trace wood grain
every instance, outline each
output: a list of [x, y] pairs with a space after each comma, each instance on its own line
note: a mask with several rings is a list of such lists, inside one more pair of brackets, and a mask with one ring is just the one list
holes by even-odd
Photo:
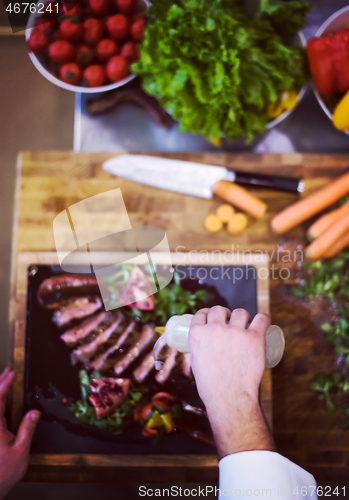
[[[305, 243], [306, 223], [280, 238], [270, 231], [269, 224], [271, 217], [296, 199], [296, 196], [263, 190], [257, 192], [268, 205], [268, 214], [260, 221], [250, 221], [248, 228], [243, 234], [233, 237], [222, 231], [213, 235], [206, 232], [203, 226], [204, 216], [214, 211], [220, 203], [220, 199], [205, 200], [149, 188], [117, 178], [102, 170], [102, 162], [116, 154], [48, 152], [25, 152], [20, 155], [18, 165], [21, 171], [17, 182], [12, 266], [10, 336], [14, 342], [15, 303], [20, 300], [16, 293], [17, 252], [51, 252], [55, 250], [51, 223], [58, 213], [77, 201], [113, 188], [121, 187], [132, 225], [156, 225], [166, 230], [171, 251], [225, 250], [267, 252], [271, 265], [276, 273], [271, 282], [271, 310], [273, 321], [284, 329], [286, 336], [286, 351], [282, 362], [273, 371], [273, 422], [275, 439], [280, 452], [314, 474], [317, 480], [347, 479], [349, 433], [338, 429], [335, 416], [326, 415], [323, 405], [309, 389], [309, 383], [319, 370], [332, 371], [334, 367], [334, 354], [319, 328], [321, 311], [311, 310], [305, 301], [291, 298], [286, 284], [294, 280], [299, 270], [297, 262], [283, 262], [280, 257], [286, 252], [300, 251]], [[237, 154], [218, 154], [165, 154], [161, 156], [225, 166], [242, 170], [293, 176], [305, 179], [307, 194], [349, 169], [349, 155], [273, 155]], [[57, 465], [46, 477], [69, 480], [74, 476], [86, 481], [86, 471]], [[42, 468], [32, 465], [27, 479], [42, 478]], [[184, 472], [182, 477], [203, 479], [200, 469]], [[290, 279], [282, 281], [278, 272], [283, 268], [290, 270]], [[20, 356], [23, 345], [19, 340], [14, 348]], [[99, 477], [106, 478], [109, 474], [102, 472]]]

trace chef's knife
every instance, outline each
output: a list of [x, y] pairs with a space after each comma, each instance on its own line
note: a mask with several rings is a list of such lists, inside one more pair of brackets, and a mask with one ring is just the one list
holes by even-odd
[[245, 185], [262, 186], [275, 189], [282, 184], [284, 190], [290, 191], [291, 183], [293, 192], [301, 192], [301, 181], [279, 177], [274, 183], [275, 177], [257, 174], [250, 177], [251, 174], [239, 173], [217, 166], [144, 155], [121, 155], [104, 162], [103, 168], [115, 175], [143, 184], [188, 195], [206, 198], [212, 198], [216, 194], [226, 200], [258, 218], [266, 211], [266, 204], [241, 187], [234, 184], [240, 178]]

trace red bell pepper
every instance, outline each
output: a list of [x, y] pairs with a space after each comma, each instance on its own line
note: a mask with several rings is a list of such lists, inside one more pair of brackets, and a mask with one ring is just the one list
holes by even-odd
[[310, 65], [310, 69], [315, 87], [319, 93], [326, 96], [336, 93], [345, 93], [349, 88], [349, 29], [342, 29], [335, 33], [329, 33], [320, 37], [310, 39], [307, 44], [306, 48]]
[[336, 77], [333, 58], [333, 48], [332, 39], [328, 36], [321, 36], [323, 37], [313, 38], [308, 41], [306, 47], [309, 61], [310, 69], [314, 85], [317, 91], [321, 94], [326, 96], [335, 93]]

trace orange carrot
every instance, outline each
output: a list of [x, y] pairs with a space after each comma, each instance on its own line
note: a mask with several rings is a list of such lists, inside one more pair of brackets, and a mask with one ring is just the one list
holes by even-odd
[[333, 245], [333, 246], [326, 251], [323, 255], [323, 258], [329, 258], [333, 257], [338, 253], [349, 245], [349, 231], [348, 231], [342, 235]]
[[311, 243], [306, 249], [306, 256], [313, 259], [317, 259], [323, 257], [327, 251], [329, 251], [336, 242], [340, 238], [349, 230], [349, 215], [347, 214], [346, 216], [341, 218], [332, 224], [330, 228], [320, 235], [320, 237]]
[[319, 236], [341, 217], [342, 217], [349, 213], [349, 201], [345, 203], [340, 207], [324, 215], [311, 225], [307, 233], [309, 240], [313, 240]]
[[241, 213], [237, 213], [232, 216], [228, 223], [227, 227], [227, 231], [231, 234], [235, 235], [240, 233], [246, 228], [248, 221], [247, 217], [245, 214]]
[[235, 212], [234, 208], [231, 205], [227, 204], [222, 204], [217, 208], [216, 213], [218, 217], [223, 223], [227, 223], [234, 214]]
[[207, 216], [205, 220], [205, 228], [210, 232], [216, 232], [223, 228], [222, 227], [223, 225], [221, 220], [215, 214], [211, 214]]
[[273, 218], [271, 222], [271, 226], [274, 232], [281, 235], [317, 213], [333, 204], [349, 192], [349, 172], [335, 180], [325, 187], [313, 194], [297, 202], [284, 210]]
[[249, 193], [248, 191], [240, 186], [229, 181], [221, 180], [215, 184], [213, 188], [213, 192], [218, 196], [256, 218], [259, 218], [263, 216], [267, 209], [267, 205], [263, 201]]

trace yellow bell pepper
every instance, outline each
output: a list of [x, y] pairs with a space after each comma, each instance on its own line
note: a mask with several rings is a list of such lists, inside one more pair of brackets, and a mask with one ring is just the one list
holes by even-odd
[[151, 429], [154, 428], [163, 426], [164, 424], [162, 417], [158, 411], [155, 411], [150, 419], [147, 423], [147, 427]]
[[349, 90], [339, 103], [335, 109], [332, 120], [333, 120], [333, 124], [338, 130], [343, 131], [349, 130]]

